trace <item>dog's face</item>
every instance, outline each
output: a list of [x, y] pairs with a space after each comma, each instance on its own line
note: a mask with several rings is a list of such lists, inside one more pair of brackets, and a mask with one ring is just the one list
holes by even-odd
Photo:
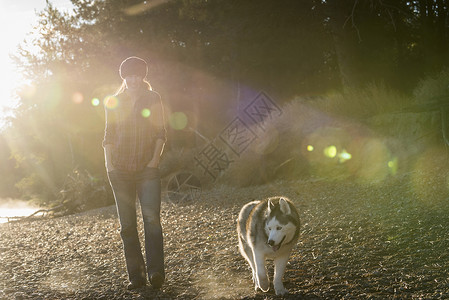
[[268, 213], [267, 220], [265, 226], [265, 231], [268, 237], [267, 244], [275, 251], [279, 250], [282, 245], [291, 241], [295, 234], [296, 230], [296, 226], [290, 221], [291, 213], [290, 207], [288, 203], [282, 198], [280, 198], [279, 203], [274, 204], [273, 202], [269, 201], [268, 206]]

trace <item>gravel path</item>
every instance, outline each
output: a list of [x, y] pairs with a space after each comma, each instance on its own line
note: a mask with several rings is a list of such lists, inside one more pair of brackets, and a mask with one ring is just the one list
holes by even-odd
[[300, 241], [294, 250], [285, 275], [285, 287], [291, 291], [284, 299], [449, 299], [449, 213], [447, 164], [440, 164], [430, 170], [415, 171], [378, 183], [358, 184], [349, 180], [331, 182], [322, 180], [292, 181], [280, 181], [262, 186], [245, 188], [233, 188], [221, 186], [203, 192], [201, 198], [193, 203], [173, 203], [164, 198], [162, 213], [165, 241], [167, 280], [161, 292], [149, 288], [133, 291], [125, 290], [126, 274], [122, 254], [118, 223], [114, 207], [108, 207], [66, 217], [4, 224], [0, 224], [0, 299], [278, 299], [271, 290], [268, 294], [254, 293], [249, 268], [238, 252], [235, 229], [237, 215], [242, 205], [248, 201], [276, 195], [285, 195], [294, 201], [301, 213], [302, 225]]

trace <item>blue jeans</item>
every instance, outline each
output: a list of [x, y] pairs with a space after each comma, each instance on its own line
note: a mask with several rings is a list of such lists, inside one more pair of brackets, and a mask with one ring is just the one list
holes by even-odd
[[139, 281], [146, 281], [145, 264], [142, 253], [137, 229], [136, 206], [136, 195], [139, 199], [143, 218], [145, 241], [146, 271], [149, 277], [158, 271], [165, 279], [162, 229], [160, 219], [161, 195], [161, 182], [158, 168], [147, 168], [141, 171], [131, 172], [119, 170], [114, 170], [108, 173], [109, 179], [114, 195], [121, 228], [120, 233], [123, 243], [123, 247], [128, 275], [130, 282]]

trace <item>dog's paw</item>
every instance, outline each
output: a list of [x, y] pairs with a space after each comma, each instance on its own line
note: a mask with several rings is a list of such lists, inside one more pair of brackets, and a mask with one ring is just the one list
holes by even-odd
[[258, 277], [257, 280], [256, 291], [257, 289], [257, 287], [264, 292], [266, 292], [268, 291], [270, 286], [269, 281], [267, 277]]
[[278, 295], [283, 295], [288, 294], [288, 290], [282, 285], [280, 286], [276, 286], [275, 284], [275, 294]]

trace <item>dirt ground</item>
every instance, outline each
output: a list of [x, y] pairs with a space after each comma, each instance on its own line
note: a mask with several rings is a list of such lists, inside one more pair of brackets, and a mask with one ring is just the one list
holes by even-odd
[[[220, 186], [202, 192], [201, 198], [187, 203], [172, 203], [165, 195], [162, 208], [167, 277], [166, 283], [160, 291], [154, 291], [149, 287], [133, 291], [126, 291], [126, 273], [122, 253], [119, 227], [114, 206], [65, 217], [4, 224], [0, 224], [0, 299], [449, 299], [449, 185], [447, 167], [445, 163], [399, 175], [377, 183], [358, 183], [354, 180], [331, 181], [315, 179], [275, 182], [261, 186], [245, 188], [233, 188]], [[271, 289], [267, 294], [254, 292], [249, 267], [238, 252], [235, 228], [237, 215], [242, 205], [248, 201], [282, 194], [293, 200], [300, 212], [302, 225], [300, 239], [292, 254], [284, 279], [285, 285], [291, 294], [278, 298]]]

